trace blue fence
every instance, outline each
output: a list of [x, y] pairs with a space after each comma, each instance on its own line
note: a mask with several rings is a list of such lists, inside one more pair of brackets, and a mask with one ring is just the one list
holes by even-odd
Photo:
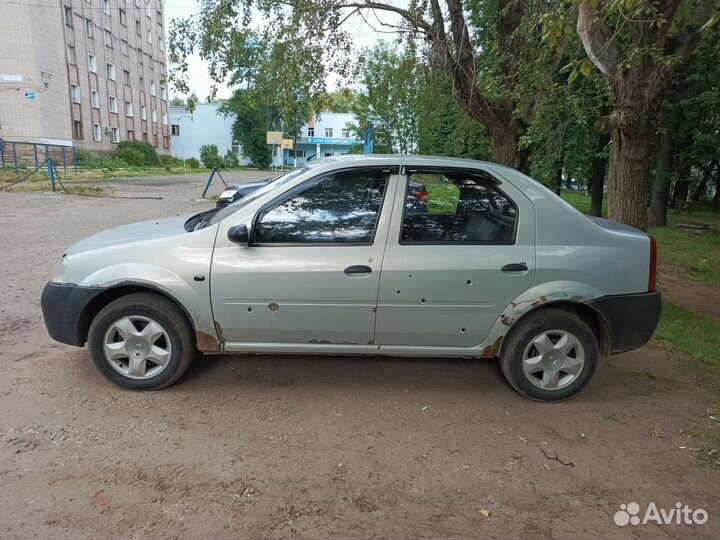
[[56, 168], [62, 166], [66, 173], [69, 166], [77, 172], [78, 168], [76, 151], [75, 147], [58, 145], [0, 140], [0, 166], [3, 170], [12, 169], [18, 175], [21, 169], [38, 168], [47, 164], [50, 159]]

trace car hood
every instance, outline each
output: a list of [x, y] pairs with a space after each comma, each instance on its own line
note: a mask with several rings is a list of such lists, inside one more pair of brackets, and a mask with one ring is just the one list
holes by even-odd
[[66, 255], [70, 256], [92, 250], [125, 244], [163, 238], [185, 233], [184, 224], [192, 215], [184, 215], [175, 217], [152, 220], [124, 225], [97, 233], [73, 245], [66, 250]]

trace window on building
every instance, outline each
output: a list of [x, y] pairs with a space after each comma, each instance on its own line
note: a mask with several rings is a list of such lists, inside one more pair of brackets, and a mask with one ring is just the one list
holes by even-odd
[[155, 82], [153, 81], [151, 81], [150, 86], [150, 94], [151, 96], [155, 96], [156, 94], [156, 89]]
[[153, 56], [151, 53], [147, 56], [149, 56], [149, 66], [151, 71], [154, 70], [154, 63]]
[[141, 23], [139, 19], [136, 19], [136, 34], [139, 38], [140, 37], [142, 36], [142, 32]]
[[127, 133], [127, 140], [131, 141], [135, 140], [134, 135], [134, 131], [132, 130], [128, 130]]
[[157, 112], [156, 108], [152, 108], [151, 111], [151, 118], [152, 122], [157, 123]]
[[81, 139], [83, 138], [82, 133], [82, 125], [81, 121], [77, 120], [73, 120], [73, 138], [77, 139]]
[[99, 109], [100, 107], [99, 97], [99, 93], [95, 90], [91, 90], [91, 104], [92, 108]]
[[110, 128], [111, 136], [111, 142], [113, 143], [117, 143], [120, 141], [119, 132], [119, 128], [117, 127], [112, 127]]
[[98, 123], [94, 123], [93, 126], [93, 137], [94, 141], [102, 141], [102, 129], [100, 124]]
[[146, 39], [148, 43], [152, 44], [152, 32], [150, 27], [148, 26], [146, 29]]
[[126, 116], [129, 117], [133, 117], [133, 105], [132, 101], [126, 99], [125, 104]]
[[123, 70], [123, 79], [124, 85], [129, 86], [130, 86], [130, 72], [127, 70]]
[[401, 244], [422, 244], [435, 243], [442, 244], [463, 243], [486, 244], [513, 244], [517, 211], [513, 202], [493, 186], [493, 179], [484, 173], [470, 173], [466, 171], [449, 169], [441, 172], [434, 170], [427, 171], [419, 170], [409, 170], [401, 237]]
[[104, 43], [107, 47], [112, 48], [113, 48], [113, 43], [112, 34], [110, 30], [106, 29], [104, 29]]
[[333, 128], [325, 128], [325, 137], [328, 138], [332, 138], [333, 136]]
[[70, 92], [71, 100], [74, 103], [80, 103], [81, 99], [80, 98], [80, 87], [77, 85], [71, 84], [70, 88]]
[[93, 37], [93, 24], [91, 20], [89, 19], [85, 19], [85, 28], [86, 36], [92, 39]]
[[157, 24], [160, 26], [164, 25], [163, 24], [163, 21], [162, 12], [159, 10], [157, 10], [156, 13]]
[[111, 113], [118, 113], [117, 97], [113, 96], [109, 96], [108, 98], [109, 102], [109, 109]]
[[307, 137], [314, 137], [314, 128], [312, 127], [308, 127], [307, 130]]
[[73, 15], [71, 7], [64, 5], [63, 7], [64, 17], [64, 21], [67, 26], [72, 28], [73, 26]]
[[302, 158], [306, 157], [306, 151], [302, 150], [289, 150], [289, 157], [296, 158]]
[[126, 11], [123, 9], [119, 9], [119, 16], [120, 24], [124, 26], [127, 26], [127, 22]]
[[164, 125], [168, 125], [168, 114], [165, 112], [164, 111], [161, 115], [162, 123]]
[[389, 172], [378, 170], [346, 171], [330, 173], [303, 184], [302, 191], [291, 194], [258, 215], [252, 241], [262, 243], [343, 244], [371, 244], [374, 239], [376, 225], [389, 176]]
[[135, 0], [135, 7], [139, 8], [141, 7], [140, 2], [140, 0]]
[[148, 141], [148, 139], [147, 132], [143, 132], [142, 137], [142, 141], [147, 143]]
[[147, 120], [146, 107], [145, 105], [141, 105], [141, 119], [143, 120]]
[[174, 125], [171, 125], [171, 135], [175, 136], [179, 136], [180, 134], [180, 125], [176, 124], [172, 124]]
[[158, 138], [157, 134], [153, 134], [153, 146], [158, 147]]
[[169, 137], [167, 136], [163, 136], [163, 146], [165, 149], [169, 148], [170, 143], [169, 141]]
[[97, 73], [97, 64], [95, 55], [91, 54], [88, 54], [88, 67], [89, 71], [93, 73]]
[[111, 63], [106, 63], [106, 74], [108, 79], [114, 81], [116, 80], [116, 74], [115, 65]]
[[164, 51], [165, 50], [164, 45], [164, 40], [163, 38], [159, 36], [158, 39], [158, 48], [160, 51]]
[[166, 100], [167, 98], [167, 90], [165, 86], [161, 86], [160, 89], [160, 96], [162, 100]]
[[75, 47], [68, 45], [67, 48], [67, 53], [68, 63], [73, 65], [76, 64], [76, 54]]
[[125, 40], [121, 40], [121, 53], [126, 56], [128, 56], [128, 42]]
[[102, 11], [107, 15], [111, 15], [110, 2], [110, 0], [102, 0]]
[[350, 138], [350, 130], [346, 128], [341, 130], [341, 137], [344, 138]]

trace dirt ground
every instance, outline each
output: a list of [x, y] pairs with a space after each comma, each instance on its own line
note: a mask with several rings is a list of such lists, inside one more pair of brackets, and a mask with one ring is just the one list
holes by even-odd
[[[201, 177], [131, 180], [116, 184], [115, 195], [163, 196], [162, 200], [110, 199], [36, 193], [0, 194], [0, 359], [0, 538], [138, 538], [258, 538], [559, 538], [720, 538], [720, 474], [697, 463], [698, 441], [683, 432], [695, 423], [704, 424], [710, 399], [685, 369], [664, 351], [645, 349], [603, 360], [590, 387], [574, 400], [554, 405], [523, 400], [507, 386], [494, 361], [421, 360], [417, 359], [219, 356], [198, 361], [178, 384], [161, 392], [128, 392], [110, 384], [94, 368], [86, 350], [56, 344], [46, 334], [40, 313], [39, 293], [66, 246], [100, 229], [134, 221], [206, 209], [210, 203], [195, 200], [201, 192]], [[622, 505], [633, 501], [670, 509], [678, 502], [708, 511], [709, 521], [703, 526], [615, 525], [613, 517]], [[263, 173], [244, 173], [242, 179], [262, 177]]]

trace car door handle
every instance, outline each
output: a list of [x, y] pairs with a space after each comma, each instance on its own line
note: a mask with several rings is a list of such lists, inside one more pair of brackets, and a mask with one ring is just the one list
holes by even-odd
[[523, 263], [511, 263], [503, 266], [501, 269], [502, 272], [510, 273], [517, 272], [523, 272], [528, 271], [528, 266]]
[[355, 265], [347, 267], [343, 272], [348, 275], [364, 274], [368, 274], [372, 272], [372, 270], [369, 266], [363, 265]]

